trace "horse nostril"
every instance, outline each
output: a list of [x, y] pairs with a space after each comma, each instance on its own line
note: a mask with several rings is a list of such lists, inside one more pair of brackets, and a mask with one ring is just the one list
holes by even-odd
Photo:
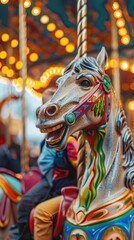
[[58, 106], [54, 104], [51, 105], [46, 108], [46, 111], [45, 111], [48, 116], [52, 116], [56, 114], [58, 110]]

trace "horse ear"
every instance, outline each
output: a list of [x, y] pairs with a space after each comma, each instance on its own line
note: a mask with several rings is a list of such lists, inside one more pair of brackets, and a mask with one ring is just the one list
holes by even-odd
[[102, 47], [102, 48], [98, 55], [96, 60], [97, 60], [99, 67], [104, 71], [106, 65], [108, 60], [108, 57], [105, 47]]

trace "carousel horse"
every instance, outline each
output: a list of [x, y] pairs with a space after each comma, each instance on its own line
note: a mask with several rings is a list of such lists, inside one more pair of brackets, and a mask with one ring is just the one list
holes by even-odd
[[31, 167], [28, 172], [29, 173], [20, 173], [20, 174], [12, 172], [11, 170], [4, 168], [0, 168], [0, 240], [5, 240], [8, 234], [8, 232], [11, 226], [12, 225], [17, 223], [17, 204], [20, 200], [23, 194], [24, 194], [41, 179], [41, 175], [39, 169], [36, 167]]
[[37, 126], [41, 132], [47, 132], [46, 139], [48, 148], [63, 149], [66, 145], [67, 137], [76, 131], [83, 130], [84, 137], [89, 146], [88, 150], [85, 169], [77, 198], [73, 201], [67, 213], [63, 231], [64, 239], [69, 240], [73, 240], [77, 239], [82, 240], [134, 240], [134, 219], [133, 196], [134, 172], [134, 150], [132, 134], [126, 123], [126, 118], [124, 112], [117, 99], [109, 77], [104, 70], [107, 60], [107, 54], [105, 48], [102, 49], [96, 58], [90, 57], [76, 58], [67, 66], [62, 77], [57, 80], [58, 89], [49, 102], [40, 107], [37, 112]]

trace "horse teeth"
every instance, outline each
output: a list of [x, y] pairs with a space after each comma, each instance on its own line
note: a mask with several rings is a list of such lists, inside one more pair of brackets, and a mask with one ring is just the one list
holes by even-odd
[[60, 124], [51, 128], [42, 128], [39, 130], [43, 133], [46, 133], [47, 131], [47, 133], [55, 131], [58, 129], [59, 129], [64, 126], [62, 125], [64, 124]]
[[51, 128], [46, 128], [46, 130], [45, 128], [46, 132], [51, 132], [56, 131], [56, 130], [61, 128], [63, 125], [64, 124], [60, 124], [56, 126]]

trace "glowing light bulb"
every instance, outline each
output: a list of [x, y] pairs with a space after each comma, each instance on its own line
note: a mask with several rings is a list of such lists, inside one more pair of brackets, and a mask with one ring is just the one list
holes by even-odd
[[126, 61], [121, 61], [120, 64], [120, 68], [125, 71], [127, 71], [129, 68], [129, 63]]
[[57, 38], [62, 38], [64, 36], [64, 32], [62, 30], [58, 29], [57, 31], [56, 29], [55, 36]]
[[113, 68], [117, 67], [117, 61], [115, 59], [111, 59], [109, 62], [110, 67]]
[[14, 56], [10, 56], [9, 59], [9, 64], [11, 64], [11, 65], [15, 63], [16, 60]]
[[16, 62], [16, 69], [20, 70], [21, 68], [22, 70], [23, 63], [21, 61], [17, 61], [19, 62]]
[[0, 57], [1, 59], [5, 59], [7, 56], [7, 52], [5, 51], [1, 51], [0, 53]]
[[26, 47], [26, 53], [27, 55], [31, 52], [30, 51], [29, 47]]
[[10, 1], [8, 0], [1, 0], [2, 5], [3, 4], [6, 4]]
[[3, 42], [7, 42], [9, 39], [9, 34], [5, 33], [3, 33], [1, 37], [1, 38]]
[[113, 10], [115, 10], [119, 9], [119, 3], [118, 2], [114, 2], [112, 6]]
[[126, 35], [127, 33], [127, 29], [125, 28], [120, 28], [118, 31], [119, 35], [122, 36]]
[[114, 13], [114, 17], [117, 18], [121, 18], [122, 16], [122, 11], [120, 10], [116, 10]]
[[32, 62], [36, 62], [37, 61], [39, 57], [37, 53], [31, 53], [29, 57], [30, 61]]
[[32, 11], [31, 11], [34, 16], [38, 16], [41, 12], [41, 9], [38, 7], [36, 6], [32, 8]]
[[8, 69], [6, 74], [8, 78], [9, 76], [9, 78], [13, 77], [14, 73], [13, 69]]
[[66, 49], [65, 47], [66, 51], [70, 53], [74, 51], [75, 49], [75, 45], [73, 43], [69, 43], [66, 47]]
[[121, 38], [121, 43], [125, 45], [129, 44], [130, 42], [130, 36], [128, 35], [126, 35]]
[[43, 24], [47, 24], [49, 21], [49, 17], [46, 15], [44, 15], [40, 18], [40, 22]]
[[125, 26], [125, 20], [123, 18], [119, 18], [116, 22], [117, 27], [120, 27], [118, 28], [123, 27]]
[[134, 111], [134, 100], [132, 100], [128, 102], [128, 106], [129, 110]]
[[134, 72], [134, 65], [133, 63], [130, 67], [130, 70], [133, 74]]
[[55, 30], [56, 29], [56, 25], [53, 23], [49, 23], [47, 26], [47, 30], [51, 32]]
[[24, 2], [24, 6], [25, 8], [29, 8], [31, 5], [31, 1], [29, 0], [25, 0]]
[[2, 73], [5, 74], [7, 73], [8, 67], [7, 66], [3, 66], [2, 69]]
[[69, 39], [66, 37], [64, 37], [60, 39], [60, 43], [62, 46], [66, 46], [69, 42]]
[[14, 48], [18, 46], [18, 40], [17, 39], [13, 39], [11, 42], [11, 47]]

